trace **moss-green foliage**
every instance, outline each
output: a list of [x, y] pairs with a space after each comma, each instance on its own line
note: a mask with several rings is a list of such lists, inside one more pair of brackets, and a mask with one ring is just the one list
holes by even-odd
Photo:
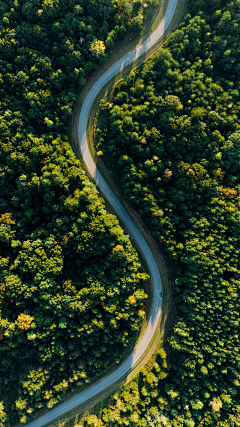
[[13, 426], [19, 420], [25, 422], [42, 407], [52, 407], [65, 393], [90, 380], [94, 375], [104, 373], [111, 362], [119, 360], [125, 347], [131, 343], [141, 323], [146, 295], [141, 288], [138, 257], [115, 217], [106, 212], [103, 201], [99, 198], [95, 187], [86, 177], [68, 142], [68, 124], [77, 93], [89, 74], [99, 66], [117, 39], [123, 37], [126, 31], [142, 27], [139, 18], [143, 11], [143, 2], [110, 0], [42, 1], [9, 0], [1, 2], [0, 47], [0, 133], [1, 137], [0, 150], [0, 262], [1, 266], [0, 295], [1, 304], [0, 331], [0, 422]]
[[[213, 2], [205, 2], [204, 11], [196, 16], [187, 15], [185, 21], [171, 37], [166, 48], [160, 50], [137, 71], [133, 71], [116, 87], [111, 100], [101, 105], [109, 122], [107, 130], [97, 130], [98, 145], [108, 159], [111, 155], [109, 165], [118, 164], [118, 173], [124, 192], [145, 218], [151, 221], [153, 233], [159, 240], [177, 266], [177, 277], [174, 291], [180, 314], [169, 337], [171, 352], [167, 379], [157, 380], [152, 390], [159, 393], [157, 397], [146, 391], [146, 403], [143, 411], [141, 397], [131, 414], [137, 413], [135, 425], [145, 425], [145, 415], [156, 406], [159, 414], [152, 425], [165, 425], [163, 421], [156, 421], [158, 416], [167, 417], [169, 426], [239, 426], [240, 349], [239, 334], [239, 299], [240, 281], [239, 277], [240, 171], [240, 133], [239, 62], [237, 53], [226, 55], [219, 47], [219, 41], [236, 52], [240, 47], [238, 29], [240, 6], [238, 1], [217, 3], [218, 10], [213, 9]], [[125, 414], [121, 413], [112, 425], [122, 425]], [[211, 15], [206, 8], [209, 3]]]

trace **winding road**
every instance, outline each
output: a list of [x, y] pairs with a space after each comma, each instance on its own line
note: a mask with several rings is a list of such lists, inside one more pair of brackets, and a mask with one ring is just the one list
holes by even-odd
[[165, 14], [159, 26], [145, 42], [123, 57], [101, 76], [91, 89], [86, 97], [81, 110], [78, 127], [79, 142], [82, 155], [87, 168], [89, 172], [108, 201], [113, 207], [116, 213], [125, 225], [130, 235], [134, 238], [146, 261], [151, 275], [153, 286], [153, 302], [149, 319], [146, 330], [142, 338], [131, 354], [118, 369], [83, 392], [45, 414], [34, 421], [26, 425], [26, 427], [41, 427], [93, 397], [118, 380], [129, 371], [137, 362], [146, 350], [152, 339], [160, 318], [162, 299], [162, 286], [159, 271], [153, 255], [150, 249], [144, 239], [99, 172], [95, 164], [88, 147], [86, 130], [89, 113], [92, 105], [96, 96], [109, 80], [148, 50], [157, 42], [167, 29], [173, 17], [177, 4], [178, 0], [169, 0], [168, 6]]

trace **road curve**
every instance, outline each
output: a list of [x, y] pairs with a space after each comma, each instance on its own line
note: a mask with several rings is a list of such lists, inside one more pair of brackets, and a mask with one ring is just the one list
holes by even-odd
[[141, 357], [147, 348], [151, 341], [159, 321], [162, 301], [162, 286], [159, 272], [155, 260], [151, 251], [144, 239], [99, 172], [90, 153], [87, 141], [86, 127], [90, 110], [96, 96], [110, 79], [153, 46], [157, 42], [167, 29], [173, 17], [178, 0], [169, 0], [168, 6], [165, 14], [159, 26], [147, 40], [141, 45], [126, 55], [105, 72], [93, 86], [85, 99], [80, 115], [78, 127], [79, 142], [82, 155], [86, 166], [91, 176], [93, 177], [101, 191], [112, 206], [125, 225], [129, 233], [137, 243], [147, 263], [152, 278], [153, 286], [153, 303], [147, 327], [143, 337], [132, 353], [118, 369], [89, 388], [85, 391], [77, 395], [68, 401], [60, 405], [24, 427], [41, 427], [67, 412], [96, 395], [115, 382], [128, 372], [136, 363]]

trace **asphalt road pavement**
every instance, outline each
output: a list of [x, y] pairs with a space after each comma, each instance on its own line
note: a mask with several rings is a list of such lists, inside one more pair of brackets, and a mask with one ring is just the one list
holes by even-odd
[[168, 28], [174, 14], [178, 0], [169, 0], [168, 6], [165, 14], [157, 29], [153, 33], [145, 42], [126, 55], [105, 72], [93, 86], [89, 92], [84, 102], [80, 115], [78, 128], [79, 142], [84, 161], [89, 172], [108, 201], [113, 207], [118, 216], [124, 223], [129, 233], [137, 243], [148, 265], [152, 280], [153, 286], [153, 303], [149, 319], [146, 330], [142, 338], [130, 356], [115, 371], [70, 400], [61, 404], [36, 420], [26, 425], [26, 427], [41, 427], [48, 423], [101, 392], [131, 370], [146, 350], [152, 339], [158, 323], [161, 311], [162, 297], [162, 286], [159, 272], [153, 254], [144, 239], [99, 172], [93, 160], [88, 146], [86, 130], [89, 113], [92, 105], [96, 96], [99, 92], [111, 78], [144, 53], [156, 43]]

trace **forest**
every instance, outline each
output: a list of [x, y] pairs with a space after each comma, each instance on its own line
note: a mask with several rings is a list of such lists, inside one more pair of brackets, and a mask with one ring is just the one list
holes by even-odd
[[174, 289], [175, 301], [180, 311], [173, 328], [168, 334], [166, 349], [161, 348], [152, 367], [144, 368], [136, 379], [113, 396], [108, 406], [98, 415], [91, 415], [84, 419], [85, 426], [110, 426], [225, 427], [240, 427], [240, 370], [239, 309], [240, 279], [239, 275], [240, 235], [240, 99], [239, 95], [240, 85], [240, 2], [236, 0], [193, 1], [188, 0], [188, 14], [163, 47], [139, 68], [133, 70], [115, 86], [110, 96], [102, 100], [95, 129], [95, 142], [96, 148], [116, 181], [120, 182], [125, 195], [146, 222], [162, 248], [168, 253], [177, 272]]
[[0, 3], [1, 18], [0, 29], [0, 132], [1, 136], [0, 179], [1, 183], [0, 206], [0, 383], [0, 426], [12, 426], [18, 422], [24, 423], [36, 416], [41, 408], [52, 408], [67, 393], [82, 385], [90, 382], [94, 376], [104, 374], [111, 363], [118, 363], [125, 349], [133, 342], [145, 316], [145, 303], [147, 296], [142, 282], [149, 277], [141, 268], [137, 253], [114, 215], [107, 213], [103, 200], [85, 174], [69, 143], [69, 121], [79, 93], [87, 78], [107, 57], [115, 44], [121, 42], [126, 32], [140, 31], [149, 2], [125, 0], [7, 0]]

